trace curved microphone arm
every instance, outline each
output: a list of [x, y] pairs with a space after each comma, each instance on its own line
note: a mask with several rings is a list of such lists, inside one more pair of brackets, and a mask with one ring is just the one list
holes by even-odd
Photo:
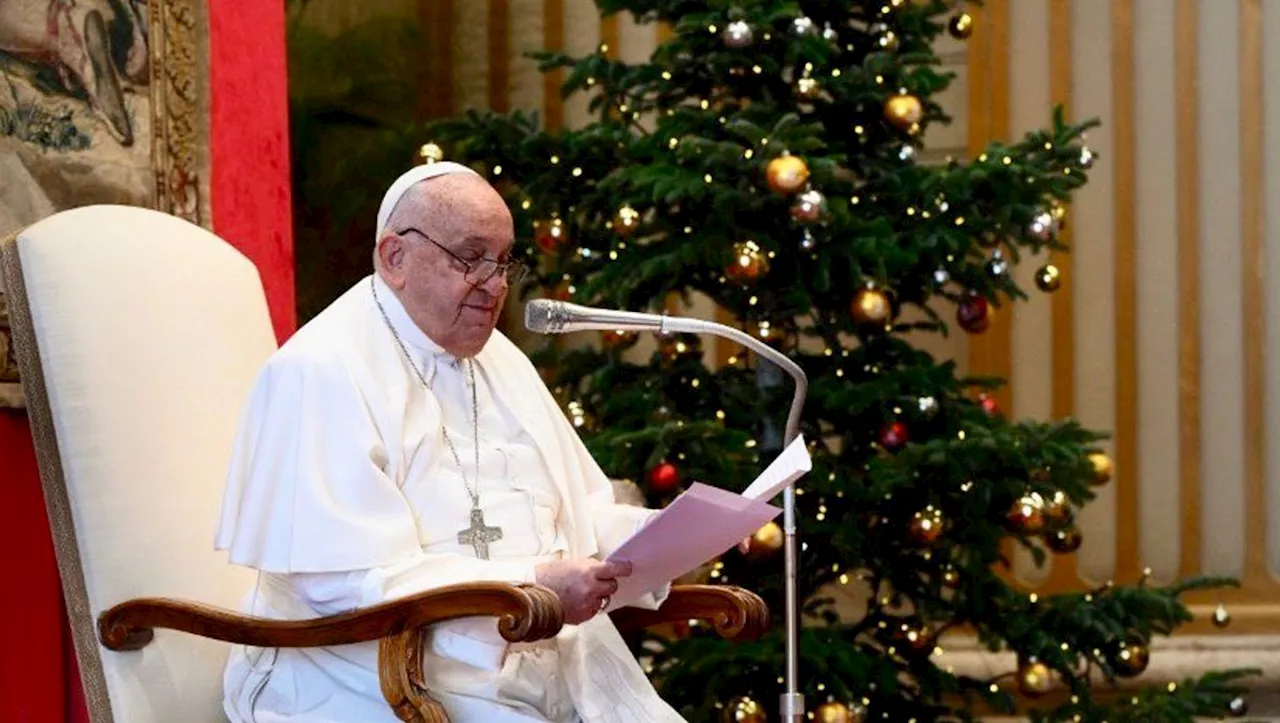
[[[557, 300], [537, 299], [526, 303], [525, 323], [530, 332], [556, 334], [590, 330], [605, 331], [656, 331], [660, 333], [710, 334], [735, 341], [777, 365], [791, 376], [795, 385], [795, 392], [784, 433], [784, 449], [799, 437], [800, 420], [808, 385], [806, 374], [794, 361], [761, 341], [738, 329], [705, 320], [635, 312], [591, 308]], [[798, 688], [798, 547], [796, 541], [795, 492], [794, 483], [784, 489], [785, 618], [786, 632], [786, 692], [782, 695], [780, 709], [784, 720], [799, 723], [804, 719], [804, 699]]]

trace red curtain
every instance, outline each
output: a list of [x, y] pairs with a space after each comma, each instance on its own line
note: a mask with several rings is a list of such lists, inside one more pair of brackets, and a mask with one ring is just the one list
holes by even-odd
[[[283, 341], [296, 325], [291, 223], [284, 17], [283, 3], [209, 0], [212, 113], [212, 210], [214, 230], [259, 265], [277, 334]], [[8, 583], [0, 604], [0, 714], [5, 723], [79, 723], [88, 721], [66, 623], [60, 587], [26, 416], [19, 413], [0, 411], [0, 548], [6, 551], [4, 575]]]

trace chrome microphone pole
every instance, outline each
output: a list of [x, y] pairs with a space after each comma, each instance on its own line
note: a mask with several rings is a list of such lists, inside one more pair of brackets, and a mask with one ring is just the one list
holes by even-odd
[[[534, 300], [526, 306], [526, 327], [538, 333], [560, 333], [590, 330], [647, 330], [662, 333], [710, 334], [737, 342], [778, 366], [792, 377], [796, 388], [784, 431], [783, 450], [799, 437], [801, 416], [808, 386], [807, 377], [801, 368], [790, 358], [743, 331], [724, 325], [699, 319], [591, 308], [559, 301]], [[795, 512], [794, 482], [784, 488], [784, 521], [786, 670], [785, 679], [786, 689], [780, 699], [780, 713], [784, 721], [799, 723], [804, 720], [805, 706], [798, 679], [799, 634], [797, 522]]]

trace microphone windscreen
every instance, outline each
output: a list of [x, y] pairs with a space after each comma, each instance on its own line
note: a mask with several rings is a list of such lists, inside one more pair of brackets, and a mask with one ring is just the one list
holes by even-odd
[[535, 299], [528, 302], [525, 307], [525, 326], [529, 331], [543, 334], [556, 333], [560, 330], [554, 327], [553, 318], [556, 314], [558, 302], [546, 299]]

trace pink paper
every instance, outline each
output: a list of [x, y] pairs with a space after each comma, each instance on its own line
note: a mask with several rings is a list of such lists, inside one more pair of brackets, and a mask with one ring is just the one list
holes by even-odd
[[612, 610], [632, 604], [643, 596], [732, 548], [783, 511], [773, 505], [701, 483], [695, 483], [610, 556], [609, 561], [630, 561], [633, 566], [632, 575], [619, 579], [620, 586], [608, 609]]

